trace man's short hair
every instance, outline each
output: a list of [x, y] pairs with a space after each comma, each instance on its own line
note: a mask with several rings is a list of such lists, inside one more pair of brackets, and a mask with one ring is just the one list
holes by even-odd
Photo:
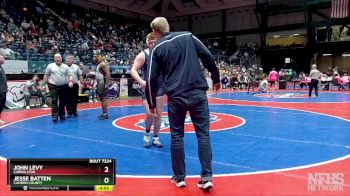
[[153, 32], [149, 33], [146, 37], [146, 44], [148, 44], [150, 40], [155, 40], [156, 38], [154, 33]]
[[170, 27], [168, 22], [166, 18], [164, 17], [156, 17], [151, 23], [150, 25], [153, 30], [156, 31], [163, 33], [169, 32], [170, 31]]

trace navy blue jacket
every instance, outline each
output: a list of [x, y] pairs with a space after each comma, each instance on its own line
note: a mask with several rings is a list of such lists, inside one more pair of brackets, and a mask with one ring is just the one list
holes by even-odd
[[[208, 49], [203, 44], [203, 43], [190, 32], [170, 32], [164, 34], [157, 42], [151, 52], [149, 66], [147, 70], [147, 84], [145, 92], [149, 107], [152, 109], [156, 107], [156, 101], [155, 96], [158, 89], [162, 87], [166, 95], [170, 98], [182, 93], [196, 89], [208, 90], [208, 86], [207, 81], [200, 63], [199, 59], [201, 59], [203, 66], [209, 70], [213, 83], [220, 83], [220, 78], [218, 69], [212, 56]], [[163, 77], [163, 84], [159, 84], [158, 79], [159, 77]]]

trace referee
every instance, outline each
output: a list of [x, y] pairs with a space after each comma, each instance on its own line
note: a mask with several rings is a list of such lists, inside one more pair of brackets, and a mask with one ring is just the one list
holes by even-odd
[[309, 75], [309, 76], [311, 80], [310, 84], [309, 85], [309, 97], [311, 97], [312, 91], [314, 87], [315, 90], [315, 95], [318, 96], [318, 88], [319, 80], [321, 76], [320, 72], [317, 68], [316, 64], [313, 64], [312, 67], [312, 69]]
[[73, 87], [68, 89], [68, 93], [67, 110], [68, 115], [67, 117], [69, 118], [73, 116], [77, 117], [78, 115], [77, 111], [77, 107], [79, 95], [79, 83], [78, 85], [79, 79], [82, 85], [83, 83], [83, 81], [82, 72], [79, 66], [73, 63], [74, 56], [70, 54], [66, 57], [66, 63], [68, 66], [72, 75], [73, 83]]
[[58, 122], [58, 116], [62, 122], [65, 118], [65, 107], [67, 103], [68, 89], [68, 84], [71, 89], [73, 86], [73, 82], [70, 70], [67, 65], [62, 63], [62, 55], [58, 53], [54, 55], [54, 63], [50, 63], [47, 67], [45, 71], [44, 79], [43, 79], [45, 83], [47, 83], [49, 88], [52, 101], [51, 107], [52, 111], [52, 119], [55, 124]]

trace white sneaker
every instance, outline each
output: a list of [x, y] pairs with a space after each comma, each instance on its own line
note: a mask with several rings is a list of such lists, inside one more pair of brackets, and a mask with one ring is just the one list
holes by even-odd
[[6, 122], [1, 119], [0, 120], [0, 124], [6, 124]]
[[182, 188], [186, 186], [185, 180], [183, 179], [177, 179], [174, 175], [171, 179], [171, 182], [175, 184], [177, 187]]
[[144, 147], [147, 148], [151, 147], [152, 144], [151, 141], [150, 133], [145, 133], [143, 140], [144, 140]]
[[99, 102], [98, 101], [96, 98], [92, 100], [95, 102]]
[[44, 108], [48, 108], [48, 106], [49, 105], [45, 104], [41, 106]]
[[92, 103], [94, 101], [91, 99], [89, 99], [89, 102]]
[[159, 137], [153, 137], [153, 140], [152, 145], [158, 148], [162, 148], [163, 146], [163, 144], [159, 141]]
[[26, 106], [26, 109], [29, 110], [30, 108], [30, 106]]
[[197, 184], [198, 188], [205, 190], [209, 190], [209, 189], [213, 188], [213, 182], [210, 180], [206, 181], [199, 181]]

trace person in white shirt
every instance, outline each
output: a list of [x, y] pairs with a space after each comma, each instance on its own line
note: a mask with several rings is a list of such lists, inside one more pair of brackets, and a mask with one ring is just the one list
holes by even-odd
[[74, 56], [70, 54], [66, 56], [66, 63], [68, 66], [72, 75], [73, 83], [73, 87], [69, 89], [68, 90], [68, 94], [67, 111], [68, 115], [67, 117], [69, 118], [73, 116], [77, 117], [78, 115], [77, 111], [77, 107], [79, 95], [79, 86], [78, 81], [79, 83], [79, 80], [82, 85], [84, 81], [83, 82], [82, 72], [79, 66], [73, 63]]
[[313, 64], [312, 66], [312, 70], [310, 72], [309, 76], [311, 80], [310, 84], [309, 85], [309, 97], [311, 97], [312, 91], [314, 87], [315, 90], [315, 95], [318, 96], [318, 86], [319, 80], [321, 76], [321, 74], [319, 70], [317, 70], [317, 68], [316, 64]]
[[266, 77], [267, 76], [263, 76], [261, 82], [260, 80], [259, 86], [258, 93], [267, 93], [268, 91], [268, 81]]
[[68, 85], [71, 89], [73, 86], [73, 80], [72, 75], [68, 66], [62, 63], [62, 55], [58, 53], [54, 55], [54, 63], [50, 63], [47, 67], [45, 71], [44, 79], [43, 79], [45, 83], [47, 83], [49, 88], [52, 101], [51, 107], [52, 109], [52, 115], [53, 123], [57, 124], [59, 116], [61, 121], [65, 120], [65, 107], [67, 102], [68, 90]]

